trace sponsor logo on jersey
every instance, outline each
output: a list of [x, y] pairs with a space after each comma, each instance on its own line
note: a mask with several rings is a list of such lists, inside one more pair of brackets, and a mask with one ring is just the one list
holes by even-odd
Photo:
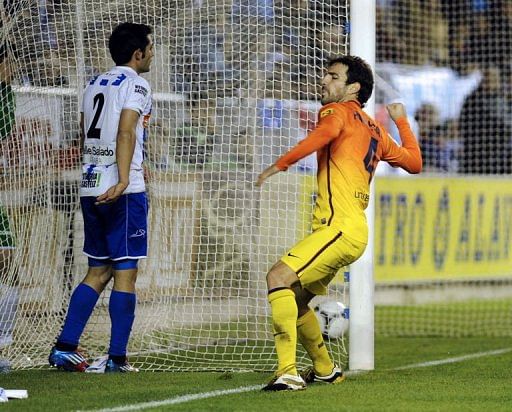
[[113, 156], [114, 152], [112, 148], [107, 147], [95, 146], [87, 146], [85, 147], [84, 148], [84, 154], [96, 156]]
[[321, 118], [325, 117], [329, 115], [334, 114], [334, 109], [330, 108], [328, 109], [327, 109], [321, 112], [320, 117]]
[[146, 97], [148, 93], [148, 90], [142, 86], [137, 84], [135, 86], [135, 93], [139, 93]]
[[81, 187], [84, 188], [91, 188], [98, 187], [101, 179], [101, 173], [93, 172], [84, 172], [82, 175]]
[[361, 199], [366, 202], [369, 201], [369, 194], [364, 192], [358, 191], [353, 193], [356, 199]]
[[83, 164], [109, 165], [115, 162], [115, 148], [107, 145], [94, 145], [86, 143], [83, 150]]

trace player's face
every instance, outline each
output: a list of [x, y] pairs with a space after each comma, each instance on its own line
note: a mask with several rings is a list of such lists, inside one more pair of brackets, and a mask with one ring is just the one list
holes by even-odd
[[328, 67], [327, 71], [322, 80], [321, 103], [324, 105], [330, 103], [350, 100], [349, 98], [350, 92], [349, 87], [346, 83], [347, 79], [347, 73], [348, 67], [345, 65], [340, 63], [336, 63]]
[[154, 55], [154, 45], [152, 39], [152, 37], [148, 35], [149, 44], [146, 47], [144, 51], [144, 57], [142, 57], [139, 63], [139, 72], [142, 73], [149, 72], [151, 63]]

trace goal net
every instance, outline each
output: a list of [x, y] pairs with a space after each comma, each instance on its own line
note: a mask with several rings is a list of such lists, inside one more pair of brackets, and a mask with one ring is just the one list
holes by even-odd
[[[112, 67], [105, 42], [114, 26], [123, 21], [141, 22], [153, 26], [156, 55], [148, 79], [154, 92], [153, 111], [146, 151], [150, 205], [150, 256], [141, 263], [137, 285], [138, 306], [128, 352], [133, 365], [149, 370], [273, 370], [276, 366], [264, 275], [281, 255], [308, 232], [314, 195], [314, 159], [305, 159], [287, 173], [272, 178], [261, 190], [254, 187], [255, 176], [314, 127], [319, 104], [316, 100], [320, 76], [326, 56], [347, 53], [348, 8], [345, 2], [268, 0], [103, 0], [4, 0], [0, 5], [2, 22], [0, 71], [1, 97], [0, 215], [3, 264], [0, 273], [0, 357], [9, 359], [15, 368], [44, 367], [50, 349], [62, 325], [71, 292], [86, 273], [87, 261], [81, 252], [83, 224], [78, 204], [79, 154], [78, 108], [84, 85], [93, 76]], [[107, 353], [110, 329], [108, 302], [110, 290], [104, 291], [81, 340], [81, 346], [90, 358]], [[346, 303], [344, 276], [341, 272], [332, 283], [328, 298]], [[338, 363], [347, 363], [343, 338], [327, 342]], [[298, 352], [300, 366], [305, 364], [305, 352]]]
[[435, 1], [377, 1], [376, 47], [377, 61], [377, 119], [389, 125], [383, 104], [398, 98], [405, 103], [423, 152], [424, 174], [409, 179], [385, 168], [376, 181], [375, 199], [376, 203], [375, 227], [376, 333], [391, 336], [510, 336], [512, 332], [511, 206], [512, 138], [512, 1]]

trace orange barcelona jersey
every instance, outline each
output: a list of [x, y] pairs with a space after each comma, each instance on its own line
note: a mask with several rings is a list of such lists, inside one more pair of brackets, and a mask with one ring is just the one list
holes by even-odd
[[401, 146], [396, 143], [384, 128], [366, 114], [356, 100], [342, 103], [331, 103], [322, 107], [319, 114], [317, 127], [301, 142], [277, 160], [276, 165], [280, 170], [285, 170], [295, 162], [316, 151], [318, 166], [317, 178], [318, 194], [313, 217], [313, 231], [324, 225], [335, 227], [353, 239], [367, 243], [368, 229], [364, 211], [369, 203], [369, 185], [378, 162], [382, 160], [395, 167], [401, 167], [411, 173], [419, 173], [423, 165], [419, 146], [405, 117], [396, 121], [402, 142]]

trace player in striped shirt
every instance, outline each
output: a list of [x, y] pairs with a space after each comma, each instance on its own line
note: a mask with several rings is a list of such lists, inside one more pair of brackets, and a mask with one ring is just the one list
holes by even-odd
[[150, 27], [143, 24], [123, 23], [115, 28], [109, 39], [109, 49], [116, 66], [109, 71], [92, 79], [84, 91], [81, 120], [83, 136], [83, 155], [80, 197], [84, 223], [84, 253], [88, 256], [89, 268], [86, 276], [72, 294], [65, 323], [49, 358], [50, 364], [61, 369], [83, 372], [88, 366], [86, 360], [77, 350], [80, 337], [100, 295], [113, 276], [115, 282], [110, 296], [109, 309], [112, 327], [105, 372], [133, 372], [137, 370], [129, 365], [126, 358], [126, 349], [134, 318], [136, 301], [135, 288], [138, 260], [147, 257], [147, 217], [148, 209], [142, 164], [143, 158], [143, 145], [151, 109], [151, 92], [148, 82], [139, 75], [149, 71], [153, 55], [153, 45]]
[[[362, 110], [373, 90], [373, 76], [370, 66], [357, 56], [343, 56], [329, 60], [327, 70], [322, 80], [322, 107], [319, 113], [317, 127], [303, 140], [260, 174], [256, 184], [260, 187], [268, 177], [286, 169], [299, 160], [312, 153], [317, 152], [318, 171], [317, 176], [318, 195], [313, 216], [313, 232], [289, 250], [267, 273], [268, 298], [271, 305], [275, 342], [278, 359], [278, 368], [275, 378], [263, 389], [272, 391], [305, 389], [305, 382], [318, 381], [332, 383], [341, 382], [344, 378], [342, 371], [331, 359], [324, 343], [318, 323], [308, 304], [315, 295], [325, 294], [327, 286], [339, 269], [357, 260], [362, 254], [367, 244], [368, 230], [364, 211], [368, 204], [370, 183], [378, 162], [382, 160], [395, 167], [401, 167], [410, 173], [419, 173], [423, 165], [420, 149], [407, 121], [405, 109], [402, 104], [392, 104], [387, 107], [390, 116], [397, 125], [402, 143], [401, 147], [395, 143], [384, 128]], [[313, 362], [313, 369], [300, 377], [296, 367], [296, 346], [297, 338], [305, 348]]]

